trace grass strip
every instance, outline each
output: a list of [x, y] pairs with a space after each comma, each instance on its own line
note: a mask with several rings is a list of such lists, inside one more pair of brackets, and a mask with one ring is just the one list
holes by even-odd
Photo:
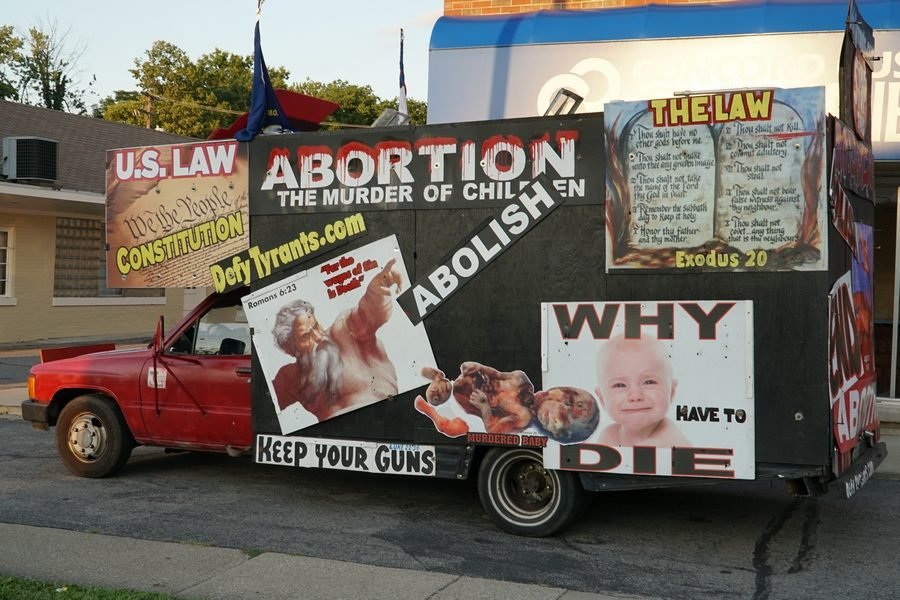
[[0, 576], [0, 600], [146, 600], [175, 600], [175, 597], [167, 594], [124, 590], [114, 590], [84, 586], [72, 585], [63, 585], [15, 577]]

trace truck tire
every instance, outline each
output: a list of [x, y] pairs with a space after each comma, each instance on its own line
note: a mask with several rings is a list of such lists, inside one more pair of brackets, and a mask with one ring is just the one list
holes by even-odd
[[480, 467], [478, 486], [480, 499], [485, 510], [501, 529], [513, 534], [538, 537], [551, 535], [559, 531], [582, 513], [587, 506], [588, 496], [575, 473], [544, 469], [541, 453], [532, 449], [516, 448], [512, 449], [492, 448], [486, 453]]
[[111, 399], [97, 395], [83, 395], [72, 400], [61, 411], [56, 427], [56, 444], [61, 459], [66, 468], [74, 474], [82, 477], [99, 478], [113, 474], [125, 464], [130, 456], [134, 441], [118, 408]]

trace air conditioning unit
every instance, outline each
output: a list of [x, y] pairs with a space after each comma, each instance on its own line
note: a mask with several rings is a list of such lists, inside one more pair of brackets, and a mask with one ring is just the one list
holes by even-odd
[[26, 137], [5, 137], [2, 141], [2, 173], [8, 180], [43, 182], [55, 182], [57, 178], [57, 141], [38, 137]]

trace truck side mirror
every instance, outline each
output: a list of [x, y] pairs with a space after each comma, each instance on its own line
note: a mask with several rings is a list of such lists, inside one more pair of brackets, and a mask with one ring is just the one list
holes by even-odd
[[163, 350], [164, 334], [164, 315], [160, 315], [153, 339], [152, 348], [155, 355], [161, 354]]

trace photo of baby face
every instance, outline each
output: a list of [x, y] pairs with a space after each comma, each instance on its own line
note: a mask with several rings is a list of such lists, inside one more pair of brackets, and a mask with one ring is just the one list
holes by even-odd
[[665, 418], [677, 386], [669, 360], [658, 341], [648, 338], [632, 340], [617, 338], [608, 343], [598, 357], [598, 387], [596, 391], [607, 414], [617, 423], [630, 430], [638, 430], [654, 426]]

